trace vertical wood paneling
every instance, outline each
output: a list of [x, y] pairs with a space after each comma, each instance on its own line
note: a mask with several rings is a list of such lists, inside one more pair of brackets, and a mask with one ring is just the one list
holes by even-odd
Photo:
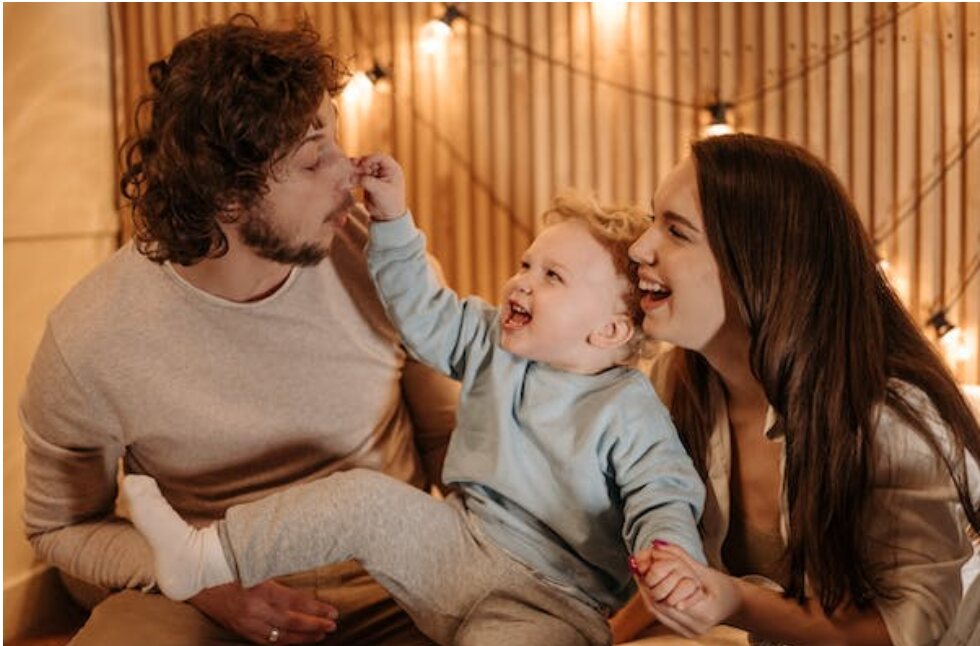
[[[865, 37], [851, 48], [850, 64], [847, 70], [849, 99], [847, 108], [850, 126], [848, 141], [842, 143], [849, 155], [850, 174], [848, 179], [851, 195], [866, 227], [870, 232], [873, 228], [871, 193], [873, 189], [873, 172], [871, 168], [871, 149], [874, 144], [873, 131], [873, 121], [872, 64], [871, 60], [872, 42]], [[849, 6], [849, 28], [848, 39], [867, 32], [871, 18], [871, 7], [869, 3], [854, 3]]]
[[[965, 17], [959, 31], [964, 42], [962, 63], [961, 82], [963, 87], [962, 120], [961, 124], [946, 124], [950, 128], [955, 128], [961, 132], [961, 142], [980, 141], [975, 138], [980, 132], [980, 41], [980, 4], [971, 3], [963, 6]], [[965, 234], [962, 243], [961, 257], [980, 262], [980, 176], [980, 143], [974, 143], [964, 154], [960, 164], [963, 208], [961, 219]], [[976, 278], [965, 290], [959, 308], [957, 323], [963, 326], [969, 343], [974, 347], [972, 355], [958, 371], [959, 376], [980, 383], [980, 287], [980, 278]], [[970, 269], [970, 265], [964, 265], [960, 271], [961, 276]]]
[[[547, 62], [546, 57], [552, 57], [550, 31], [551, 23], [548, 5], [540, 3], [531, 3], [528, 23], [530, 42], [543, 55], [530, 58], [530, 77], [532, 157], [531, 164], [533, 171], [531, 203], [529, 216], [533, 225], [537, 217], [549, 204], [554, 184], [554, 164], [553, 139], [554, 135], [550, 115], [554, 112], [552, 85], [553, 66]], [[537, 226], [532, 226], [532, 232]]]
[[[340, 100], [342, 144], [353, 154], [389, 150], [405, 167], [410, 203], [450, 281], [459, 291], [493, 297], [540, 223], [538, 218], [557, 189], [570, 185], [594, 192], [602, 200], [648, 203], [657, 183], [681, 157], [708, 117], [702, 107], [716, 99], [733, 103], [737, 128], [802, 143], [828, 162], [846, 185], [913, 315], [923, 323], [931, 310], [953, 298], [980, 251], [980, 141], [963, 150], [980, 128], [980, 5], [904, 3], [747, 3], [722, 5], [634, 3], [622, 9], [579, 3], [524, 4], [468, 3], [444, 54], [427, 58], [416, 45], [423, 24], [443, 11], [442, 3], [301, 3], [176, 3], [111, 5], [118, 141], [130, 133], [136, 100], [147, 89], [146, 67], [193, 30], [246, 9], [268, 25], [283, 27], [306, 15], [355, 69], [367, 69], [375, 59], [391, 68], [390, 92], [355, 105]], [[951, 364], [961, 380], [980, 382], [980, 278], [975, 279], [948, 313], [975, 351], [969, 359]]]
[[[656, 49], [655, 82], [655, 96], [672, 97], [679, 96], [673, 53], [676, 46], [675, 15], [675, 6], [671, 4], [657, 3], [652, 6], [653, 28], [653, 42]], [[655, 159], [656, 163], [654, 176], [657, 182], [664, 178], [678, 158], [676, 151], [680, 145], [676, 132], [677, 120], [677, 108], [665, 101], [655, 101], [656, 116], [655, 121]]]

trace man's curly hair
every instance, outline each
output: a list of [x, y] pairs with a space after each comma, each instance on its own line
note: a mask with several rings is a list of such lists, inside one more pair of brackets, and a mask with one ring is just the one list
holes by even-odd
[[[140, 99], [136, 112], [136, 132], [123, 146], [124, 170], [119, 184], [123, 195], [130, 200], [135, 224], [135, 243], [140, 252], [156, 262], [170, 261], [185, 265], [226, 253], [229, 244], [217, 222], [232, 203], [245, 212], [253, 208], [268, 190], [267, 181], [274, 164], [299, 143], [311, 125], [318, 123], [317, 111], [326, 93], [333, 97], [342, 87], [347, 72], [343, 64], [324, 50], [319, 35], [306, 20], [291, 30], [277, 31], [262, 29], [253, 17], [239, 13], [224, 24], [202, 28], [177, 43], [168, 59], [153, 62], [148, 68], [152, 89]], [[140, 124], [140, 113], [149, 106], [149, 124]]]
[[646, 357], [651, 352], [641, 326], [645, 315], [639, 304], [642, 296], [638, 284], [637, 265], [628, 258], [628, 248], [649, 227], [649, 216], [644, 210], [631, 206], [602, 206], [591, 196], [572, 190], [564, 190], [556, 195], [550, 208], [544, 213], [543, 220], [546, 225], [569, 221], [580, 221], [585, 223], [592, 235], [609, 253], [616, 272], [628, 280], [629, 285], [623, 295], [623, 301], [634, 326], [634, 335], [628, 347], [629, 353], [627, 362]]

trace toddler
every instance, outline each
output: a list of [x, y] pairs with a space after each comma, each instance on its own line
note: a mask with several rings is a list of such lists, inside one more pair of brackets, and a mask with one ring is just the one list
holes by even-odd
[[405, 209], [402, 170], [389, 156], [373, 155], [356, 162], [373, 222], [367, 260], [382, 299], [411, 354], [462, 382], [458, 423], [450, 443], [442, 478], [452, 491], [444, 502], [384, 475], [363, 469], [340, 473], [229, 510], [224, 520], [203, 529], [190, 528], [168, 505], [151, 478], [127, 475], [124, 485], [135, 524], [155, 550], [158, 585], [169, 598], [186, 599], [205, 588], [238, 580], [248, 587], [275, 576], [356, 558], [413, 618], [420, 630], [440, 644], [610, 644], [607, 615], [627, 601], [633, 590], [630, 555], [643, 551], [655, 540], [677, 544], [704, 562], [697, 525], [706, 492], [664, 408], [644, 374], [626, 366], [639, 351], [641, 312], [626, 248], [645, 228], [646, 217], [636, 210], [603, 210], [587, 199], [560, 197], [545, 218], [546, 226], [526, 251], [516, 274], [505, 284], [499, 309], [473, 297], [461, 300], [436, 278], [426, 258], [424, 238]]

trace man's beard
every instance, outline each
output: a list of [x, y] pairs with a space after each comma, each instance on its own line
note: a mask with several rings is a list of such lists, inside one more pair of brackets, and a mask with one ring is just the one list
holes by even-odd
[[[271, 222], [270, 218], [255, 208], [246, 217], [239, 227], [239, 234], [243, 243], [262, 257], [285, 265], [304, 266], [315, 266], [329, 255], [329, 245], [319, 241], [293, 243]], [[350, 208], [347, 200], [331, 214], [328, 219], [335, 217]], [[354, 204], [351, 198], [349, 204]]]

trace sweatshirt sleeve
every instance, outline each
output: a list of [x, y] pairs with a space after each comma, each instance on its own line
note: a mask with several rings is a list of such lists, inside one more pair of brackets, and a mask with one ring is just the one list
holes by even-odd
[[19, 413], [26, 449], [26, 473], [24, 518], [26, 534], [38, 557], [77, 578], [111, 589], [134, 587], [146, 588], [153, 585], [152, 555], [144, 540], [128, 521], [116, 516], [114, 509], [117, 490], [116, 476], [119, 460], [126, 448], [120, 438], [107, 429], [109, 417], [95, 414], [91, 398], [67, 365], [49, 324], [46, 330], [29, 373]]
[[641, 380], [641, 393], [634, 390], [635, 401], [617, 407], [623, 413], [616, 439], [612, 444], [609, 457], [623, 504], [624, 521], [623, 536], [628, 550], [633, 553], [650, 546], [651, 540], [658, 539], [680, 546], [699, 562], [706, 563], [698, 526], [705, 499], [705, 487], [683, 446], [667, 411], [657, 398], [647, 380]]
[[410, 213], [391, 221], [373, 223], [367, 257], [370, 272], [390, 318], [402, 337], [404, 344], [411, 354], [437, 370], [458, 380], [462, 379], [468, 363], [474, 365], [492, 349], [494, 342], [491, 324], [497, 311], [479, 298], [460, 299], [453, 291], [442, 284], [427, 260], [425, 252], [425, 237], [415, 226]]

